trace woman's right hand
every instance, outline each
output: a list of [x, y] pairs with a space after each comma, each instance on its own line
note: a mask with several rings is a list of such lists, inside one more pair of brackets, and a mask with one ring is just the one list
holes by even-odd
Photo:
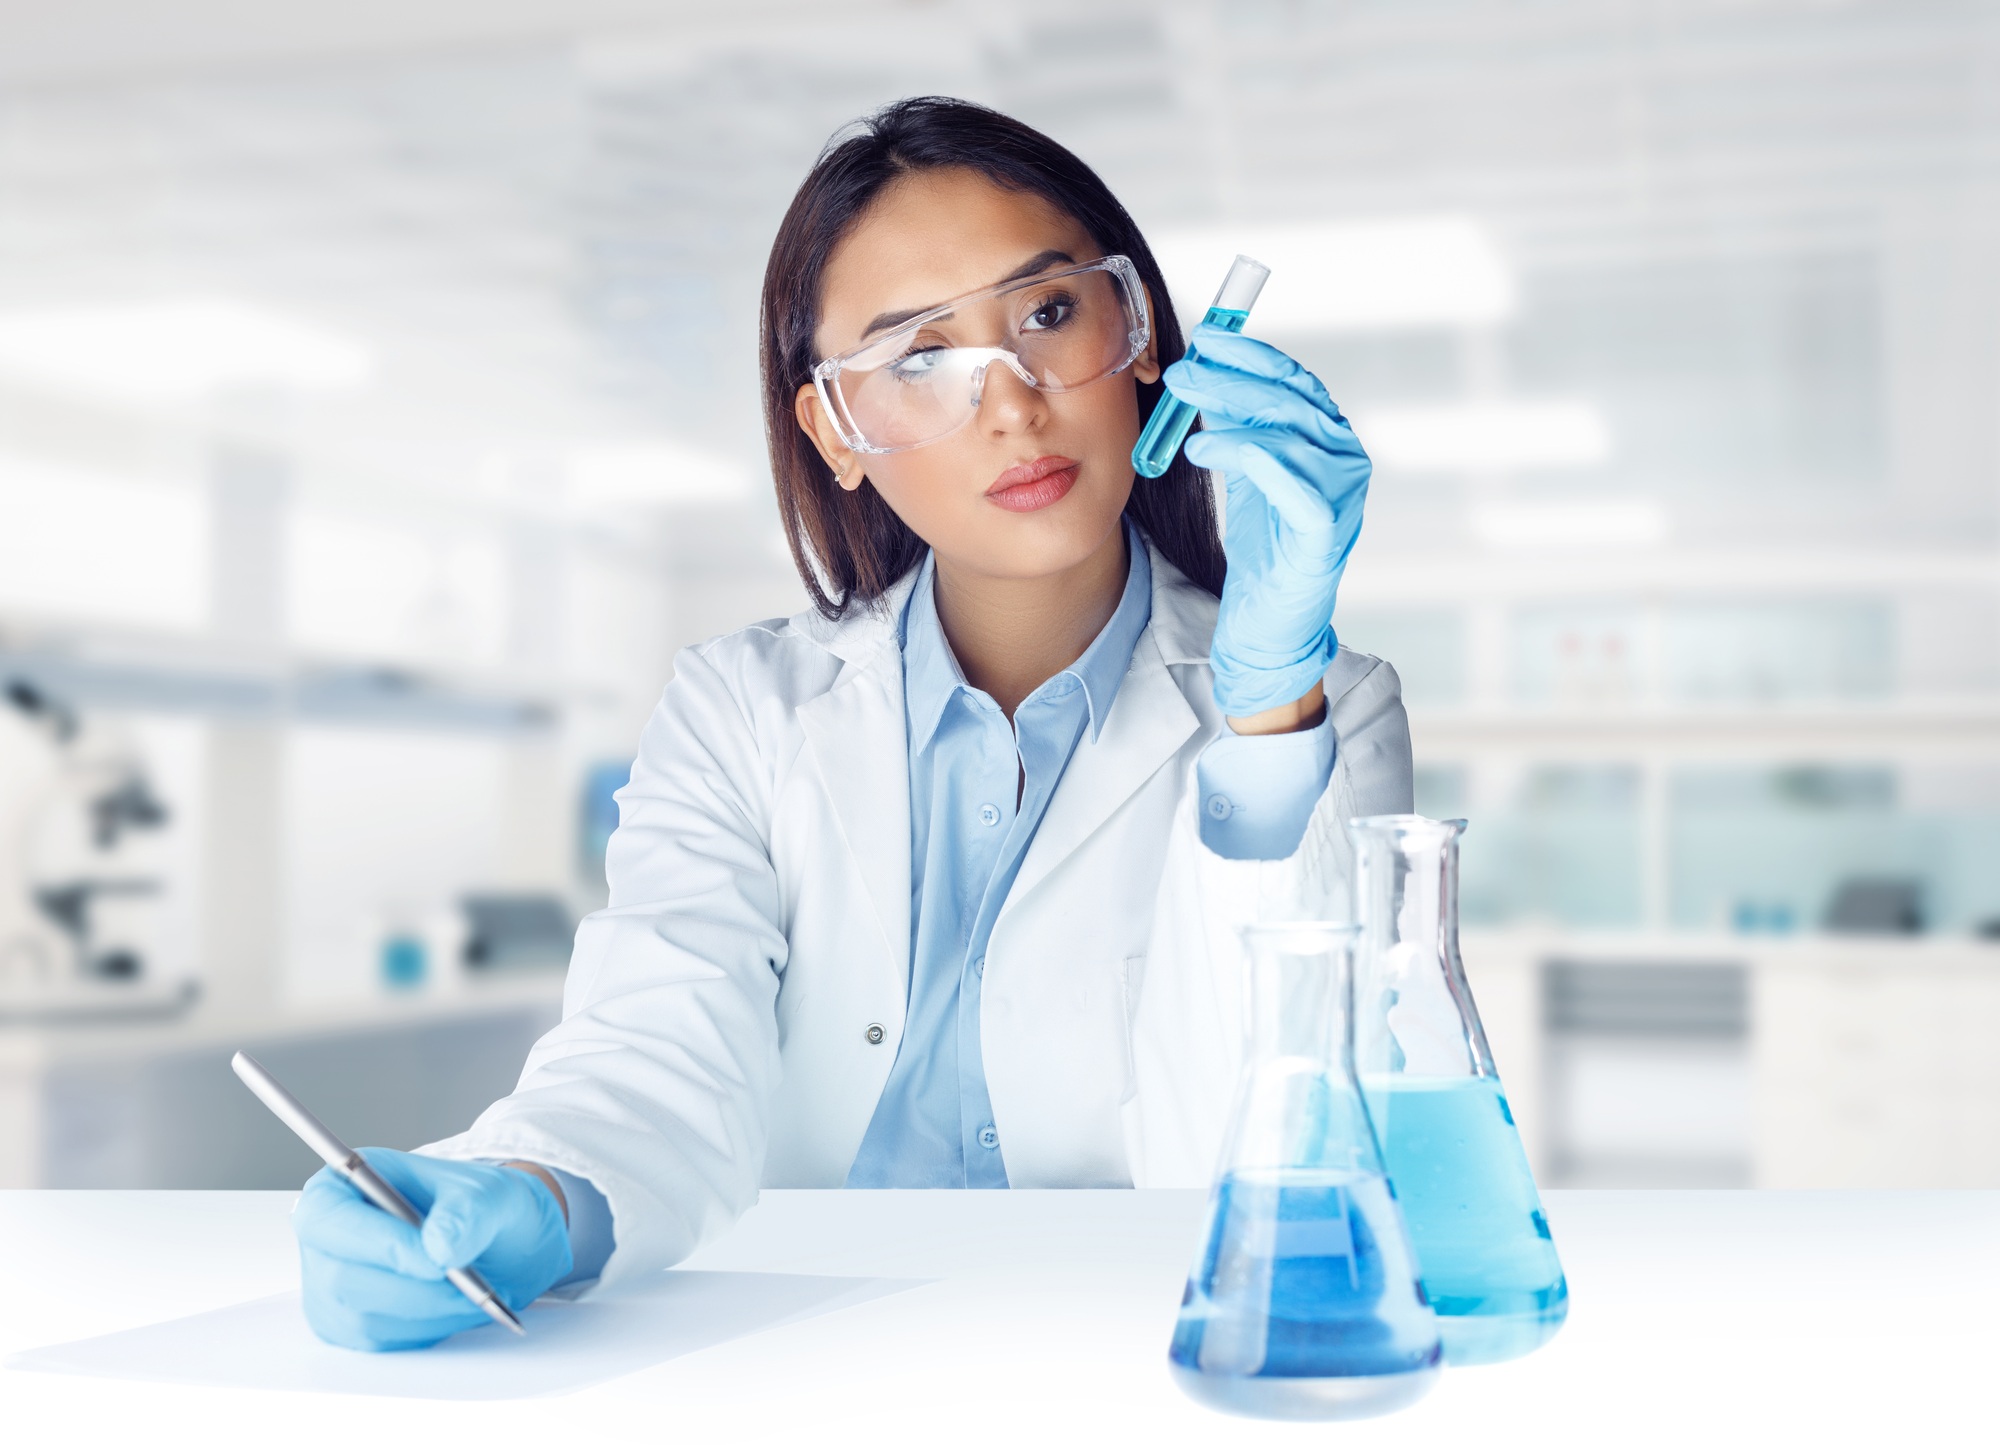
[[520, 1168], [437, 1159], [376, 1147], [358, 1152], [425, 1217], [421, 1231], [376, 1208], [340, 1173], [324, 1168], [309, 1180], [292, 1217], [301, 1250], [304, 1305], [309, 1324], [322, 1339], [345, 1348], [378, 1351], [424, 1347], [489, 1320], [445, 1278], [445, 1269], [472, 1266], [517, 1313], [573, 1270], [565, 1213], [548, 1184]]

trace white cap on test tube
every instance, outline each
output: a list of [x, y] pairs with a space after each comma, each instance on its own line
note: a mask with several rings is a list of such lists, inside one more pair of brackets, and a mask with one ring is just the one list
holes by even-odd
[[1254, 259], [1238, 253], [1211, 306], [1215, 309], [1249, 313], [1270, 275], [1270, 269]]

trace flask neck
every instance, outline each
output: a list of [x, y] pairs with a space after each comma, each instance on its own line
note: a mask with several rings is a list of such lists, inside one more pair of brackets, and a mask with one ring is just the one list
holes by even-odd
[[1418, 819], [1419, 827], [1399, 819], [1387, 820], [1404, 826], [1356, 827], [1356, 915], [1360, 930], [1359, 949], [1364, 960], [1373, 960], [1397, 948], [1442, 963], [1447, 953], [1447, 936], [1455, 942], [1457, 923], [1456, 833], [1446, 826]]
[[1462, 821], [1440, 822], [1413, 816], [1360, 819], [1351, 825], [1356, 851], [1356, 909], [1360, 932], [1356, 981], [1357, 1061], [1362, 1075], [1405, 1074], [1444, 1077], [1492, 1074], [1491, 1058], [1459, 957], [1458, 842]]
[[1352, 1075], [1354, 1066], [1352, 1001], [1353, 997], [1352, 953], [1344, 937], [1337, 946], [1313, 948], [1310, 941], [1283, 932], [1276, 937], [1251, 937], [1252, 1001], [1248, 1049], [1251, 1062], [1289, 1059]]
[[1379, 1146], [1362, 1100], [1353, 1047], [1352, 976], [1353, 927], [1324, 923], [1264, 925], [1244, 931], [1253, 969], [1246, 1062], [1225, 1150], [1223, 1170], [1241, 1174], [1316, 1170], [1328, 1177], [1383, 1173]]

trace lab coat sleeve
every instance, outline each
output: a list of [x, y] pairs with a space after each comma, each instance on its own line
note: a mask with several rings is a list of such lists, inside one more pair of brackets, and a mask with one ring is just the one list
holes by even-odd
[[754, 1203], [766, 1149], [768, 1109], [780, 1069], [775, 1001], [787, 951], [768, 839], [772, 766], [759, 754], [754, 729], [704, 649], [681, 653], [674, 678], [644, 732], [630, 782], [619, 794], [620, 822], [608, 849], [609, 904], [579, 927], [565, 991], [563, 1020], [534, 1046], [515, 1091], [485, 1111], [468, 1132], [425, 1150], [450, 1157], [522, 1159], [587, 1179], [608, 1202], [616, 1244], [600, 1278], [606, 1285], [675, 1263]]
[[1413, 811], [1412, 764], [1407, 720], [1394, 668], [1376, 659], [1342, 649], [1327, 677], [1330, 718], [1336, 738], [1334, 766], [1295, 850], [1283, 859], [1235, 861], [1203, 846], [1197, 771], [1191, 766], [1173, 826], [1147, 954], [1131, 1009], [1133, 1075], [1123, 1119], [1133, 1181], [1141, 1187], [1206, 1187], [1215, 1169], [1241, 1064], [1249, 965], [1238, 931], [1253, 922], [1301, 918], [1350, 918], [1352, 850], [1345, 823], [1352, 817]]

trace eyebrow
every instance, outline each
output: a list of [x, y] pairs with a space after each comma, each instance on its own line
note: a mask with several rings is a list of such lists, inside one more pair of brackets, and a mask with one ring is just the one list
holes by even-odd
[[[1066, 252], [1053, 248], [1043, 250], [992, 284], [996, 286], [1030, 277], [1058, 264], [1075, 265], [1074, 258]], [[898, 311], [884, 312], [874, 317], [860, 335], [864, 340], [878, 332], [898, 326], [916, 317], [937, 309], [937, 304]]]

